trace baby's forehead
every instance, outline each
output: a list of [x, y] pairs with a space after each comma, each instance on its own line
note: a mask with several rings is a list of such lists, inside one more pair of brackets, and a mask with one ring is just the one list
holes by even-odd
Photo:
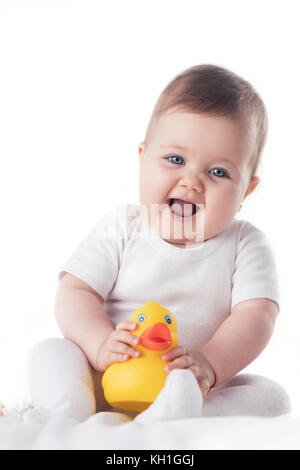
[[180, 136], [182, 130], [188, 128], [197, 130], [205, 126], [218, 127], [223, 126], [237, 128], [241, 132], [247, 132], [255, 128], [250, 121], [248, 122], [237, 117], [229, 115], [220, 115], [211, 113], [199, 112], [188, 110], [168, 110], [154, 117], [151, 126], [152, 134], [165, 131], [171, 131], [175, 129]]
[[156, 152], [179, 152], [183, 155], [205, 156], [209, 159], [222, 159], [226, 158], [233, 161], [233, 163], [239, 166], [247, 166], [252, 167], [257, 145], [257, 132], [256, 127], [252, 122], [246, 123], [229, 116], [221, 116], [205, 113], [199, 113], [183, 110], [175, 110], [162, 113], [157, 118], [155, 124], [148, 136], [147, 146]]
[[149, 134], [148, 141], [161, 146], [174, 146], [175, 143], [178, 148], [192, 148], [195, 144], [195, 149], [199, 148], [203, 144], [208, 144], [213, 148], [215, 146], [220, 148], [232, 145], [236, 146], [241, 144], [251, 146], [256, 139], [257, 135], [256, 127], [250, 123], [243, 122], [230, 116], [222, 116], [205, 113], [200, 113], [176, 110], [172, 112], [165, 112], [160, 115], [153, 124], [152, 130]]

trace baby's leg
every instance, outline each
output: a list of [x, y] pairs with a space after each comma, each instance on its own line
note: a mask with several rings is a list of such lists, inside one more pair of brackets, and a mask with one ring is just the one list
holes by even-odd
[[202, 414], [205, 416], [224, 416], [247, 415], [267, 417], [272, 417], [290, 413], [290, 401], [288, 395], [280, 385], [273, 381], [262, 376], [246, 374], [239, 374], [233, 378], [223, 386], [211, 390], [204, 401]]
[[[101, 396], [95, 397], [94, 390], [94, 383], [101, 379], [100, 374], [92, 370], [84, 353], [79, 347], [69, 340], [57, 338], [49, 338], [38, 343], [34, 346], [29, 355], [28, 362], [29, 381], [32, 403], [34, 408], [25, 413], [24, 418], [24, 422], [33, 422], [46, 423], [50, 418], [57, 417], [67, 417], [82, 421], [92, 415], [96, 412], [96, 398], [97, 398], [97, 405], [101, 408]], [[96, 387], [101, 390], [100, 381]]]
[[270, 417], [290, 413], [290, 400], [284, 389], [277, 383], [267, 378], [255, 375], [241, 374], [234, 377], [224, 386], [211, 390], [203, 403], [201, 391], [193, 374], [188, 370], [175, 369], [168, 375], [165, 386], [150, 407], [135, 418], [135, 422], [146, 425], [156, 421], [192, 418], [203, 416], [225, 416], [246, 415]]
[[164, 387], [158, 395], [155, 401], [151, 404], [149, 408], [136, 416], [135, 421], [143, 425], [147, 425], [157, 421], [184, 419], [200, 417], [202, 413], [202, 394], [196, 379], [190, 370], [180, 369], [173, 369], [168, 375]]

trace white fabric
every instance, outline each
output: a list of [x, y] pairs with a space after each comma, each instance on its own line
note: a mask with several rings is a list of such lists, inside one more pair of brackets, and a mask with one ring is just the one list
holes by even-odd
[[[257, 414], [272, 416], [289, 412], [289, 400], [285, 392], [278, 384], [262, 377], [245, 374], [236, 375], [225, 387], [211, 391], [204, 403], [201, 416], [202, 399], [199, 404], [199, 389], [194, 386], [194, 379], [190, 371], [181, 370], [175, 371], [169, 375], [168, 383], [150, 409], [142, 413], [135, 419], [124, 413], [116, 412], [107, 405], [107, 410], [95, 414], [95, 408], [104, 410], [102, 390], [100, 386], [101, 374], [91, 370], [89, 365], [82, 351], [70, 341], [60, 338], [52, 338], [40, 342], [35, 345], [29, 357], [29, 374], [33, 403], [37, 407], [26, 412], [22, 419], [13, 414], [0, 418], [0, 449], [111, 449], [115, 451], [119, 449], [283, 449], [294, 448], [299, 449], [300, 419], [293, 419], [287, 414], [274, 417], [258, 417]], [[93, 385], [96, 393], [94, 397]], [[238, 414], [244, 416], [232, 416]]]
[[203, 401], [202, 394], [196, 379], [191, 371], [183, 369], [174, 369], [167, 377], [165, 385], [158, 395], [154, 402], [144, 411], [135, 417], [135, 421], [145, 426], [158, 421], [166, 421], [178, 419], [196, 418], [202, 416]]
[[105, 299], [104, 307], [113, 325], [124, 319], [129, 319], [133, 312], [149, 301], [156, 301], [171, 311], [176, 317], [178, 325], [179, 344], [192, 350], [201, 347], [216, 331], [237, 303], [252, 298], [267, 298], [279, 303], [276, 271], [272, 252], [264, 234], [247, 221], [235, 220], [221, 233], [196, 248], [184, 249], [171, 245], [161, 238], [148, 226], [140, 205], [124, 204], [109, 211], [96, 225], [62, 266], [59, 275], [60, 280], [65, 272], [69, 272], [87, 283]]
[[[62, 338], [52, 338], [38, 342], [31, 350], [28, 359], [28, 376], [30, 388], [31, 402], [34, 406], [35, 410], [30, 413], [34, 421], [47, 422], [50, 418], [61, 416], [73, 418], [82, 421], [96, 412], [96, 402], [94, 390], [93, 373], [91, 368], [85, 355], [80, 348], [70, 341]], [[95, 387], [100, 389], [100, 381]]]
[[[32, 401], [35, 408], [26, 413], [22, 419], [12, 416], [0, 417], [0, 449], [148, 449], [299, 449], [300, 420], [287, 415], [290, 406], [288, 396], [278, 384], [262, 377], [239, 374], [223, 387], [212, 390], [202, 406], [202, 402], [191, 405], [199, 390], [191, 384], [192, 374], [176, 378], [176, 373], [170, 375], [165, 387], [151, 408], [135, 419], [120, 412], [104, 411], [94, 414], [98, 410], [112, 410], [103, 400], [99, 373], [92, 371], [82, 351], [71, 342], [63, 339], [50, 339], [37, 344], [29, 359]], [[105, 309], [114, 325], [122, 319], [128, 319], [135, 310], [150, 300], [157, 301], [171, 310], [177, 316], [180, 343], [189, 348], [199, 347], [209, 339], [237, 303], [250, 298], [261, 297], [279, 301], [274, 260], [265, 236], [248, 222], [234, 220], [225, 231], [196, 248], [185, 250], [172, 246], [155, 235], [138, 214], [138, 206], [126, 205], [115, 209], [103, 217], [61, 269], [60, 278], [65, 270], [73, 274], [86, 282], [105, 298]], [[179, 375], [188, 371], [177, 371]]]
[[118, 454], [118, 450], [151, 449], [183, 449], [216, 450], [220, 449], [233, 450], [253, 450], [262, 449], [287, 450], [291, 449], [300, 450], [300, 418], [292, 418], [288, 415], [271, 418], [254, 417], [244, 416], [197, 418], [155, 422], [147, 426], [143, 426], [121, 414], [108, 412], [102, 412], [94, 415], [82, 423], [68, 418], [59, 418], [46, 425], [25, 424], [14, 417], [0, 418], [0, 450], [38, 449], [65, 450], [112, 450], [111, 455]]
[[[29, 355], [28, 366], [28, 372], [32, 403], [35, 409], [25, 414], [24, 418], [26, 423], [44, 423], [55, 418], [63, 417], [73, 418], [79, 421], [84, 421], [97, 411], [113, 410], [105, 400], [101, 383], [102, 373], [92, 370], [82, 350], [71, 341], [61, 338], [49, 338], [36, 344]], [[198, 384], [190, 370], [175, 370], [170, 373], [166, 381], [165, 388], [161, 391], [153, 405], [136, 419], [145, 424], [158, 420], [177, 419], [199, 417], [203, 411], [203, 416], [228, 415], [247, 415], [274, 416], [290, 412], [289, 398], [281, 386], [266, 378], [247, 374], [237, 375], [226, 384], [211, 391], [202, 405], [202, 397]], [[136, 412], [130, 415], [136, 417]]]

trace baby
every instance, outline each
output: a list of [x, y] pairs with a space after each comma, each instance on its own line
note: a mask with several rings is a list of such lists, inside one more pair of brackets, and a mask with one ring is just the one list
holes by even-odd
[[61, 268], [55, 306], [56, 319], [64, 338], [45, 339], [34, 347], [29, 358], [29, 377], [34, 408], [25, 415], [24, 420], [46, 421], [54, 416], [68, 416], [82, 421], [97, 411], [113, 409], [104, 401], [100, 377], [110, 364], [138, 357], [139, 353], [134, 347], [139, 339], [132, 333], [138, 324], [128, 321], [133, 312], [149, 301], [156, 301], [175, 314], [178, 325], [179, 345], [165, 354], [167, 378], [165, 386], [149, 408], [134, 418], [143, 425], [156, 420], [225, 415], [249, 415], [274, 416], [289, 412], [290, 406], [288, 396], [282, 387], [268, 378], [239, 373], [261, 353], [270, 339], [279, 309], [278, 289], [273, 256], [264, 234], [250, 223], [235, 218], [245, 198], [253, 192], [259, 183], [256, 172], [267, 134], [267, 116], [263, 101], [248, 82], [226, 69], [210, 65], [190, 67], [169, 83], [157, 101], [144, 140], [138, 147], [140, 171], [140, 205], [124, 204], [112, 210], [102, 218]]

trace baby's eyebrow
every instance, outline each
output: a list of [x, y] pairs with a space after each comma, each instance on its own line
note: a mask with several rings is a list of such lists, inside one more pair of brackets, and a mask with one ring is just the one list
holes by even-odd
[[160, 147], [167, 148], [175, 148], [186, 151], [187, 149], [188, 151], [187, 147], [185, 147], [181, 145], [177, 144], [179, 145], [160, 145]]
[[224, 164], [226, 167], [226, 165], [231, 168], [233, 172], [240, 176], [240, 172], [239, 168], [228, 160], [224, 159], [220, 160], [218, 160], [216, 164], [220, 164], [220, 165]]
[[228, 160], [226, 160], [222, 159], [224, 160], [219, 160], [218, 159], [217, 164], [223, 164], [227, 165], [226, 164], [235, 170], [237, 170], [236, 166]]

